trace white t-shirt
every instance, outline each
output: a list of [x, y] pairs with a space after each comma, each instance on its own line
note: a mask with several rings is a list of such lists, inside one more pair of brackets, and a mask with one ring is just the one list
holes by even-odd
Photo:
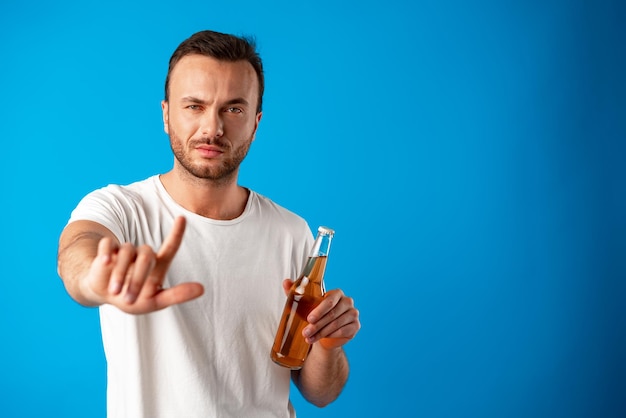
[[269, 353], [285, 301], [281, 283], [286, 278], [296, 278], [302, 268], [314, 238], [306, 221], [251, 190], [243, 215], [233, 220], [222, 221], [205, 218], [184, 209], [170, 197], [156, 175], [145, 180], [126, 186], [111, 185], [88, 194], [72, 213], [70, 221], [91, 220], [102, 224], [114, 233], [120, 242], [149, 245], [156, 250], [170, 231], [176, 216], [185, 215], [187, 224], [181, 246], [172, 263], [164, 284], [168, 287], [187, 281], [198, 281], [204, 285], [205, 293], [198, 299], [146, 315], [129, 315], [110, 305], [100, 306], [101, 329], [107, 364], [107, 410], [109, 418], [276, 417], [294, 417], [295, 413], [289, 400], [290, 371], [271, 362]]

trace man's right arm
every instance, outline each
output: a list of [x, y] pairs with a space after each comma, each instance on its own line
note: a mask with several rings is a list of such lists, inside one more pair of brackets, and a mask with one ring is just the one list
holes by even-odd
[[78, 221], [70, 223], [61, 234], [58, 255], [58, 273], [63, 280], [68, 293], [79, 303], [86, 306], [98, 306], [106, 303], [113, 305], [125, 312], [133, 314], [143, 314], [159, 310], [174, 304], [183, 303], [201, 296], [204, 290], [200, 283], [188, 282], [179, 284], [167, 289], [163, 289], [164, 280], [172, 260], [180, 246], [185, 228], [186, 222], [184, 217], [178, 217], [174, 221], [171, 231], [157, 251], [146, 245], [136, 246], [130, 243], [120, 243], [111, 231], [96, 222], [88, 221]]

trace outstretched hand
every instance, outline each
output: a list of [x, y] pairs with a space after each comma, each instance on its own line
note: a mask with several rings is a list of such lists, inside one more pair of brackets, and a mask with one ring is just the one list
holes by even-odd
[[190, 282], [179, 284], [167, 289], [163, 288], [164, 279], [172, 260], [180, 247], [186, 224], [185, 217], [177, 217], [174, 222], [172, 229], [157, 252], [147, 245], [137, 246], [127, 243], [117, 246], [110, 237], [101, 238], [98, 247], [97, 254], [92, 263], [87, 275], [82, 282], [83, 292], [99, 302], [113, 305], [125, 312], [133, 314], [143, 314], [159, 310], [175, 304], [186, 302], [202, 295], [204, 290], [203, 286], [199, 283]]

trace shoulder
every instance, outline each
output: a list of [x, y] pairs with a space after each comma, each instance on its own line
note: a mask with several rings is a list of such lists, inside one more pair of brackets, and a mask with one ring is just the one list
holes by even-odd
[[73, 211], [70, 217], [70, 221], [82, 219], [98, 221], [104, 218], [121, 220], [129, 214], [139, 211], [146, 206], [146, 200], [155, 200], [149, 196], [156, 195], [148, 190], [154, 185], [153, 177], [127, 185], [110, 184], [104, 187], [94, 190], [83, 197]]
[[275, 202], [269, 198], [263, 195], [253, 191], [251, 191], [252, 196], [251, 196], [263, 218], [277, 220], [282, 225], [290, 230], [295, 235], [301, 234], [310, 235], [311, 231], [306, 220], [299, 215]]
[[155, 184], [155, 177], [151, 177], [144, 180], [126, 185], [111, 184], [93, 191], [86, 195], [72, 211], [68, 224], [79, 220], [92, 221], [100, 224], [106, 227], [117, 237], [120, 242], [131, 241], [135, 238], [137, 225], [144, 224], [146, 220], [157, 220], [155, 213], [159, 205], [158, 195]]
[[111, 184], [95, 190], [86, 195], [83, 200], [95, 200], [106, 201], [109, 203], [115, 202], [131, 204], [141, 204], [147, 199], [156, 194], [156, 189], [154, 183], [155, 177], [150, 177], [146, 179], [126, 185]]

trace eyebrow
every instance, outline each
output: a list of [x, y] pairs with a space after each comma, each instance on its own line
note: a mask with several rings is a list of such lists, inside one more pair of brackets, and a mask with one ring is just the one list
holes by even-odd
[[[208, 101], [192, 96], [186, 96], [181, 99], [182, 102], [187, 102], [199, 104], [206, 104], [209, 102]], [[241, 97], [239, 97], [231, 99], [224, 103], [225, 106], [238, 104], [249, 105], [249, 103], [245, 98]]]

